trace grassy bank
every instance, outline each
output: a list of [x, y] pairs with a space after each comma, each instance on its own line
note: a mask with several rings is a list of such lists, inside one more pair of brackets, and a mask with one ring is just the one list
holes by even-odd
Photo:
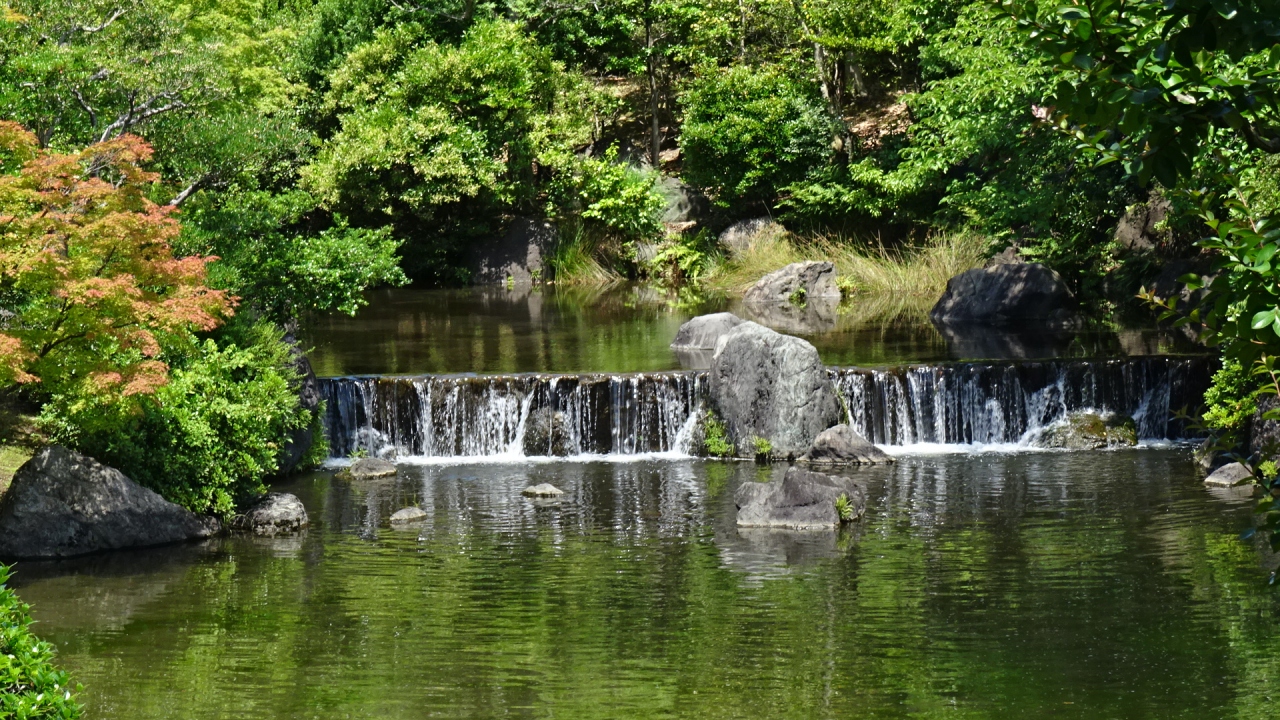
[[950, 277], [983, 264], [986, 239], [974, 234], [958, 233], [936, 236], [917, 246], [896, 248], [856, 241], [842, 241], [827, 237], [802, 238], [788, 233], [766, 233], [759, 233], [748, 246], [732, 257], [727, 257], [712, 265], [705, 281], [710, 289], [735, 294], [743, 293], [764, 275], [793, 262], [823, 260], [835, 263], [839, 284], [846, 297], [875, 299], [889, 305], [930, 305], [940, 297]]

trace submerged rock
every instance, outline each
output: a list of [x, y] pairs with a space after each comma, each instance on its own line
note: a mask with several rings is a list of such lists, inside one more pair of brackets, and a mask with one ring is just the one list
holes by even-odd
[[421, 521], [428, 517], [428, 513], [416, 506], [410, 506], [397, 511], [390, 516], [390, 524], [404, 524]]
[[522, 494], [531, 497], [556, 497], [564, 494], [564, 491], [548, 483], [543, 483], [536, 485], [527, 487], [522, 490]]
[[1095, 413], [1075, 413], [1047, 428], [1036, 442], [1041, 447], [1077, 450], [1101, 449], [1111, 447], [1131, 447], [1137, 444], [1136, 425], [1131, 418], [1115, 415], [1102, 415]]
[[564, 457], [574, 454], [575, 448], [569, 430], [567, 416], [562, 412], [554, 411], [550, 408], [544, 407], [532, 412], [526, 421], [522, 447], [525, 456], [547, 456]]
[[847, 424], [840, 424], [825, 430], [818, 435], [809, 451], [799, 460], [814, 465], [846, 465], [887, 464], [894, 463], [895, 459], [862, 437]]
[[60, 446], [51, 446], [43, 449], [18, 469], [0, 505], [0, 557], [11, 559], [63, 558], [105, 550], [154, 546], [210, 537], [221, 531], [220, 523], [215, 519], [198, 516], [134, 482], [120, 471]]
[[271, 492], [259, 500], [244, 513], [236, 517], [232, 522], [231, 528], [236, 531], [262, 536], [273, 536], [298, 532], [309, 525], [309, 519], [304, 505], [294, 494]]
[[1221, 487], [1231, 487], [1252, 477], [1252, 472], [1248, 467], [1238, 461], [1220, 467], [1204, 479], [1204, 484]]
[[842, 409], [828, 373], [813, 345], [799, 338], [783, 335], [755, 323], [745, 322], [721, 337], [713, 358], [709, 381], [710, 400], [716, 412], [726, 425], [730, 439], [743, 457], [755, 456], [753, 437], [769, 441], [776, 457], [792, 459], [806, 453], [819, 433], [841, 421]]
[[[816, 472], [797, 467], [790, 467], [782, 480], [765, 483], [744, 482], [735, 493], [735, 504], [738, 509], [737, 524], [741, 527], [762, 527], [804, 529], [829, 529], [837, 527], [841, 522], [861, 517], [865, 511], [866, 491], [863, 484], [853, 479]], [[848, 517], [842, 519], [837, 508], [837, 499], [846, 497]]]
[[744, 302], [751, 305], [804, 305], [809, 299], [824, 298], [840, 299], [841, 293], [835, 281], [835, 268], [832, 263], [821, 261], [808, 261], [789, 264], [781, 269], [765, 275], [744, 294]]
[[341, 471], [339, 475], [347, 478], [359, 480], [393, 476], [397, 474], [397, 468], [394, 463], [380, 458], [360, 458], [353, 462], [351, 466]]
[[1007, 263], [967, 271], [951, 278], [943, 295], [931, 310], [930, 317], [935, 322], [963, 323], [968, 322], [1000, 325], [1022, 320], [1043, 320], [1066, 324], [1072, 319], [1073, 295], [1056, 272], [1038, 263]]

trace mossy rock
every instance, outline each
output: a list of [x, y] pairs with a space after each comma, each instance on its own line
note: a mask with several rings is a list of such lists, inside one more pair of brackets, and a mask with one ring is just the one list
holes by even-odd
[[1084, 412], [1075, 413], [1047, 428], [1041, 436], [1038, 444], [1044, 447], [1082, 450], [1137, 446], [1137, 435], [1136, 424], [1132, 418], [1118, 415], [1104, 415], [1097, 413]]

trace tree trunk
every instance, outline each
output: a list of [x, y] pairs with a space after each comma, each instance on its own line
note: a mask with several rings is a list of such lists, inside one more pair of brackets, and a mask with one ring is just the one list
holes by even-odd
[[649, 106], [651, 118], [650, 137], [650, 163], [656, 170], [660, 165], [659, 159], [661, 140], [661, 134], [659, 116], [659, 84], [657, 74], [657, 59], [654, 48], [655, 43], [653, 33], [652, 20], [646, 19], [645, 25], [646, 41], [646, 71], [649, 89]]

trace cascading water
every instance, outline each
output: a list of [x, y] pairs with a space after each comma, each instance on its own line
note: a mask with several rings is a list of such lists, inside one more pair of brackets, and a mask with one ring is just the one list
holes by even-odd
[[[350, 377], [321, 379], [331, 456], [341, 459], [359, 451], [382, 456], [468, 457], [564, 455], [626, 455], [689, 452], [694, 429], [706, 399], [706, 374], [700, 371], [620, 375], [557, 375]], [[832, 380], [845, 401], [851, 425], [866, 438], [880, 445], [1026, 443], [1034, 434], [1074, 412], [1087, 410], [1133, 417], [1142, 440], [1182, 438], [1186, 427], [1172, 415], [1179, 407], [1195, 407], [1209, 379], [1211, 359], [1148, 357], [1120, 360], [972, 363], [878, 369], [832, 368]]]
[[1136, 359], [915, 366], [870, 370], [852, 368], [831, 370], [834, 382], [845, 400], [853, 429], [880, 446], [926, 443], [978, 445], [1026, 443], [1040, 431], [1076, 412], [1089, 411], [1133, 417], [1140, 440], [1174, 439], [1184, 436], [1186, 424], [1174, 417], [1179, 408], [1195, 408], [1210, 378], [1210, 358], [1145, 357]]

